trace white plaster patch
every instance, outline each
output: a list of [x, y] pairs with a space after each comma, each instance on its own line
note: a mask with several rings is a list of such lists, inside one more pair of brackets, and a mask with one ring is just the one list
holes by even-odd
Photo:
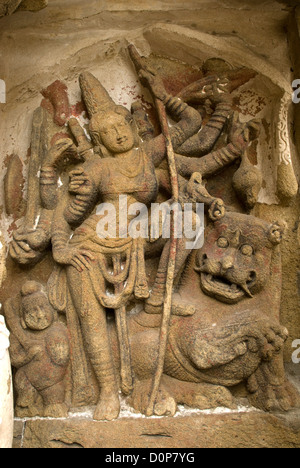
[[11, 367], [8, 350], [9, 344], [9, 332], [6, 327], [4, 317], [0, 314], [0, 448], [10, 448], [12, 444], [13, 434], [13, 399], [12, 384]]

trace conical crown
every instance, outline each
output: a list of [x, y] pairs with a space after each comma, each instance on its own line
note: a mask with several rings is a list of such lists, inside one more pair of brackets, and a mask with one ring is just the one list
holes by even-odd
[[85, 72], [80, 75], [79, 80], [82, 95], [90, 117], [91, 119], [96, 113], [104, 112], [109, 110], [113, 110], [116, 106], [115, 102], [111, 99], [109, 95], [105, 89], [96, 77], [89, 72]]
[[89, 116], [90, 120], [94, 116], [101, 113], [105, 113], [109, 111], [113, 111], [123, 115], [126, 119], [130, 119], [131, 115], [129, 111], [124, 107], [116, 104], [105, 89], [100, 82], [94, 75], [89, 72], [83, 72], [79, 78], [79, 82], [83, 98], [88, 111]]

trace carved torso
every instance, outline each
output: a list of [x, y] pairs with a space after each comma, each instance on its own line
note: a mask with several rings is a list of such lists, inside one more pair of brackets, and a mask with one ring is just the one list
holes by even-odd
[[146, 153], [144, 149], [136, 149], [131, 152], [129, 156], [124, 156], [120, 155], [116, 158], [106, 158], [101, 161], [101, 174], [99, 182], [99, 195], [104, 202], [113, 201], [121, 195], [127, 194], [133, 196], [136, 201], [148, 205], [156, 199], [158, 192], [158, 184], [153, 163], [151, 159]]

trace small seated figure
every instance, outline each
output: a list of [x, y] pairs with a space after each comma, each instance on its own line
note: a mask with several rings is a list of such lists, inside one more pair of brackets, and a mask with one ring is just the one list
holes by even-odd
[[5, 302], [4, 312], [11, 335], [11, 344], [10, 351], [12, 366], [17, 369], [14, 376], [14, 386], [16, 393], [16, 403], [15, 414], [19, 417], [32, 417], [36, 416], [60, 418], [68, 416], [68, 408], [65, 402], [65, 378], [68, 366], [70, 350], [67, 330], [64, 324], [58, 321], [56, 313], [49, 303], [48, 298], [40, 283], [33, 281], [27, 281], [21, 289], [21, 294]]

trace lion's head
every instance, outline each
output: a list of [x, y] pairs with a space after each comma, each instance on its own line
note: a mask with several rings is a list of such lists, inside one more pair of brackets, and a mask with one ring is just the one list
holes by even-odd
[[204, 247], [198, 252], [197, 259], [196, 271], [200, 272], [200, 279], [201, 287], [204, 293], [226, 303], [233, 304], [238, 302], [245, 298], [250, 298], [262, 290], [266, 284], [270, 275], [272, 252], [275, 246], [281, 242], [284, 228], [277, 223], [272, 225], [255, 217], [242, 214], [228, 212], [223, 219], [215, 222], [207, 229]]

